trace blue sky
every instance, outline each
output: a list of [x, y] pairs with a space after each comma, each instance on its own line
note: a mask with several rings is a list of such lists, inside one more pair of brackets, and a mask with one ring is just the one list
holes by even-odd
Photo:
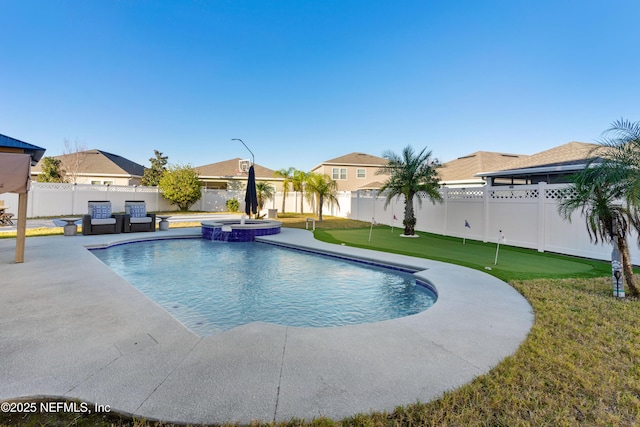
[[637, 0], [577, 1], [365, 0], [279, 1], [131, 0], [0, 0], [0, 133], [47, 148], [46, 156], [63, 154], [66, 143], [109, 151], [147, 166], [155, 148], [163, 152], [172, 163], [196, 166], [250, 155], [234, 138], [242, 138], [255, 155], [256, 163], [274, 169], [293, 167], [307, 171], [322, 161], [356, 151], [381, 156], [385, 150], [400, 152], [404, 146], [427, 147], [443, 162], [480, 150], [530, 154], [571, 141], [595, 142], [615, 119], [640, 120], [640, 33], [637, 29], [640, 4]]

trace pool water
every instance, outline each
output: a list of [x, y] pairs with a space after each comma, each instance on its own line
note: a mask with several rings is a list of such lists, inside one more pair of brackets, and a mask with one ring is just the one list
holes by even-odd
[[193, 331], [202, 336], [212, 335], [250, 322], [259, 321], [298, 327], [330, 327], [386, 320], [419, 313], [434, 304], [436, 297], [432, 290], [416, 281], [411, 273], [374, 266], [257, 242], [241, 243], [225, 243], [208, 241], [203, 238], [138, 242], [92, 251], [98, 258]]

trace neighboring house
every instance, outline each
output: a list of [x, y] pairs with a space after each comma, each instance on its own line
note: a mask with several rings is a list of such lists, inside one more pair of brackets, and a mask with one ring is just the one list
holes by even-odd
[[386, 159], [363, 153], [355, 152], [326, 161], [320, 164], [310, 171], [314, 173], [326, 174], [337, 182], [337, 191], [378, 190], [389, 177], [387, 174], [377, 175], [377, 171], [385, 164], [388, 163]]
[[[245, 190], [248, 176], [248, 171], [252, 161], [245, 159], [236, 158], [224, 161], [196, 167], [193, 167], [198, 173], [203, 188], [225, 190]], [[274, 170], [255, 164], [254, 167], [257, 182], [263, 181], [271, 183], [276, 189], [276, 191], [282, 191], [282, 178], [276, 178]]]
[[[144, 166], [120, 156], [95, 149], [57, 156], [53, 157], [62, 161], [61, 168], [65, 177], [66, 182], [81, 184], [108, 185], [140, 185], [141, 180], [144, 173]], [[37, 182], [37, 176], [42, 173], [41, 164], [41, 160], [32, 170], [32, 179]]]
[[478, 151], [471, 154], [457, 158], [457, 159], [444, 163], [442, 168], [438, 169], [440, 177], [440, 184], [449, 187], [474, 187], [486, 185], [485, 179], [476, 175], [480, 172], [493, 171], [500, 169], [516, 160], [530, 157], [526, 155], [501, 153], [497, 152]]
[[569, 143], [522, 158], [513, 161], [501, 168], [490, 171], [484, 171], [477, 174], [478, 177], [486, 178], [488, 185], [529, 185], [544, 182], [551, 184], [567, 183], [571, 175], [583, 169], [589, 160], [597, 160], [604, 149], [601, 145], [581, 142], [569, 142]]

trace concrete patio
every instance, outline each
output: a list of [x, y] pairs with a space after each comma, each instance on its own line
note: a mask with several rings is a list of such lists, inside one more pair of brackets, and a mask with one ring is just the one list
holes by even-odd
[[533, 324], [532, 309], [526, 300], [510, 286], [485, 273], [440, 262], [328, 244], [314, 240], [311, 232], [284, 228], [279, 235], [263, 237], [263, 241], [415, 268], [438, 291], [438, 302], [426, 312], [399, 319], [369, 324], [330, 328], [295, 328], [256, 322], [213, 336], [200, 338], [98, 260], [86, 248], [149, 238], [199, 237], [200, 229], [172, 229], [162, 232], [112, 235], [35, 237], [27, 239], [24, 264], [13, 264], [15, 239], [0, 239], [0, 361], [0, 400], [40, 396], [74, 398], [109, 406], [114, 410], [167, 421], [197, 423], [267, 421], [325, 416], [336, 419], [374, 410], [393, 410], [395, 406], [434, 399], [486, 372], [517, 350]]

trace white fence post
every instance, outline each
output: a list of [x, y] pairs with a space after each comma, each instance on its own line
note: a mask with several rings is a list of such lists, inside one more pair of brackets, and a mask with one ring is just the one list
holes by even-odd
[[482, 215], [484, 219], [482, 227], [482, 234], [484, 243], [488, 242], [489, 224], [490, 223], [489, 218], [489, 201], [490, 191], [491, 187], [485, 185], [483, 188], [483, 215]]
[[538, 239], [537, 246], [538, 252], [545, 252], [545, 241], [546, 219], [545, 207], [546, 201], [546, 194], [547, 182], [541, 182], [537, 185], [539, 186], [538, 197], [538, 218], [537, 222], [538, 226]]
[[444, 218], [442, 228], [443, 235], [447, 236], [448, 235], [448, 208], [449, 202], [448, 204], [449, 194], [449, 189], [448, 187], [444, 187], [442, 192], [444, 208]]

